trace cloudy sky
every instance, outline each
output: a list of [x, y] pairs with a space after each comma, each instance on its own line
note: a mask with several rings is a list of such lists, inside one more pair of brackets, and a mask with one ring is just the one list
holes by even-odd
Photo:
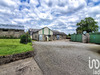
[[29, 28], [41, 28], [46, 26], [54, 30], [58, 30], [64, 32], [68, 34], [68, 33], [72, 33], [76, 32], [76, 23], [80, 21], [80, 20], [85, 18], [86, 17], [93, 17], [97, 22], [98, 20], [98, 24], [100, 27], [100, 0], [0, 0], [0, 23], [3, 24], [9, 24], [24, 25], [26, 30]]

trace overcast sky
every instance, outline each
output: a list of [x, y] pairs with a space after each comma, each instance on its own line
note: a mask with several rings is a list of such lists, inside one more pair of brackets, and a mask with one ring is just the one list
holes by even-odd
[[0, 23], [3, 24], [11, 24], [24, 25], [25, 27], [25, 29], [32, 28], [42, 28], [46, 26], [54, 30], [58, 30], [64, 32], [68, 34], [68, 33], [72, 33], [76, 32], [76, 23], [80, 21], [80, 20], [85, 18], [86, 17], [93, 17], [97, 22], [98, 20], [98, 24], [100, 27], [100, 0], [0, 0]]

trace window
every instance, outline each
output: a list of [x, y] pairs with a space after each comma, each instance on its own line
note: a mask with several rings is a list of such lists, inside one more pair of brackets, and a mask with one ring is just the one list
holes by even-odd
[[3, 29], [3, 31], [8, 31], [8, 29]]

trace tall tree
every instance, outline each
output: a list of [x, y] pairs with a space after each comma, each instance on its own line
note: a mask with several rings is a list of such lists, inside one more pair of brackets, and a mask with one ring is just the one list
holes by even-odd
[[78, 23], [77, 24], [77, 30], [76, 28], [77, 33], [83, 33], [85, 30], [88, 34], [90, 32], [94, 32], [98, 31], [99, 26], [98, 26], [96, 21], [91, 17], [89, 17], [85, 18], [84, 20], [82, 20]]

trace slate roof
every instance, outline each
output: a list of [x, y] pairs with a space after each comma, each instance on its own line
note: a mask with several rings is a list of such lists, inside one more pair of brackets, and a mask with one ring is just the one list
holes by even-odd
[[[54, 35], [67, 35], [64, 32], [60, 32], [56, 30], [52, 30]], [[31, 34], [34, 33], [40, 30], [41, 30], [41, 29], [31, 29], [30, 27], [29, 32]], [[42, 29], [44, 29], [42, 28]]]
[[54, 35], [66, 35], [64, 32], [60, 32], [55, 30], [52, 30]]
[[41, 29], [29, 29], [29, 31], [34, 33], [40, 30]]
[[0, 24], [0, 29], [11, 29], [20, 30], [24, 30], [24, 26], [18, 25], [12, 25], [4, 24]]

